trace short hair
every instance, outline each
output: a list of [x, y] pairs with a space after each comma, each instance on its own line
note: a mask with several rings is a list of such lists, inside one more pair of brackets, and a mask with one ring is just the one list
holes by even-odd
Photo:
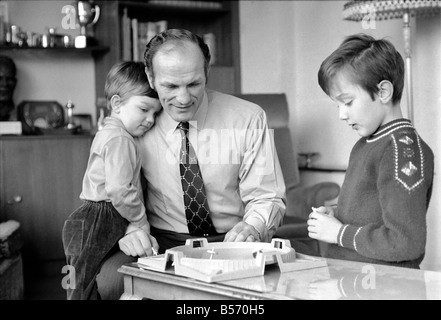
[[107, 107], [110, 111], [111, 109], [110, 101], [113, 95], [118, 95], [122, 101], [126, 101], [131, 97], [136, 95], [141, 96], [147, 96], [153, 98], [158, 98], [157, 92], [150, 87], [147, 76], [145, 72], [145, 67], [143, 62], [129, 61], [124, 61], [116, 64], [112, 67], [107, 76], [105, 86], [105, 94], [107, 103]]
[[13, 59], [7, 56], [1, 55], [0, 56], [0, 65], [6, 65], [10, 67], [12, 72], [13, 72], [13, 75], [16, 76], [16, 72], [17, 72], [15, 63], [14, 63]]
[[204, 69], [206, 80], [208, 82], [208, 73], [211, 56], [210, 51], [208, 46], [201, 37], [187, 30], [183, 29], [168, 29], [158, 34], [150, 40], [146, 47], [146, 50], [144, 56], [145, 61], [145, 65], [148, 71], [154, 76], [153, 65], [153, 59], [155, 55], [159, 50], [161, 45], [169, 41], [188, 41], [195, 44], [200, 48], [204, 58]]
[[394, 89], [392, 99], [394, 104], [401, 100], [404, 84], [404, 62], [402, 57], [389, 40], [381, 39], [377, 40], [371, 36], [364, 34], [355, 34], [345, 38], [341, 45], [322, 62], [318, 74], [318, 82], [323, 91], [329, 96], [330, 84], [337, 73], [343, 70], [347, 71], [354, 81], [369, 93], [372, 99], [375, 100], [375, 94], [379, 92], [378, 84], [385, 79], [391, 82]]

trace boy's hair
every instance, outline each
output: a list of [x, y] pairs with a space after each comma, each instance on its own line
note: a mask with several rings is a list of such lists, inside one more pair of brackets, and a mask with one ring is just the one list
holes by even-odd
[[118, 95], [123, 102], [133, 96], [146, 96], [158, 99], [157, 92], [150, 87], [147, 76], [145, 72], [145, 65], [141, 62], [128, 61], [124, 62], [121, 62], [114, 65], [109, 72], [106, 79], [105, 88], [105, 93], [107, 104], [107, 108], [111, 111], [111, 106], [110, 101], [113, 95]]
[[379, 92], [378, 84], [383, 80], [387, 80], [392, 83], [394, 90], [392, 100], [393, 105], [400, 102], [403, 90], [404, 82], [404, 62], [402, 56], [395, 48], [392, 43], [384, 39], [378, 40], [366, 34], [356, 34], [345, 38], [345, 39], [337, 49], [322, 62], [318, 74], [318, 82], [323, 91], [329, 96], [330, 85], [337, 73], [343, 70], [347, 71], [355, 83], [359, 85], [370, 94], [372, 100], [375, 100], [375, 94]]
[[153, 37], [147, 45], [146, 50], [144, 56], [145, 61], [145, 65], [147, 69], [152, 75], [154, 77], [153, 63], [153, 59], [154, 55], [158, 52], [161, 45], [169, 41], [188, 41], [198, 45], [204, 58], [204, 71], [207, 82], [208, 80], [208, 73], [211, 56], [208, 45], [205, 43], [201, 37], [187, 30], [183, 29], [170, 29], [162, 32]]

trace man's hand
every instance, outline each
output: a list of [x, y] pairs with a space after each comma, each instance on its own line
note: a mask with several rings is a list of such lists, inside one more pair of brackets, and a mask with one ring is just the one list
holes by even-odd
[[226, 233], [224, 240], [224, 242], [256, 242], [261, 241], [259, 234], [255, 228], [251, 225], [241, 221], [233, 227], [230, 231]]
[[157, 251], [159, 250], [159, 246], [155, 238], [143, 230], [141, 229], [135, 229], [126, 234], [123, 238], [120, 239], [118, 243], [121, 251], [123, 251], [126, 255], [131, 256], [138, 256], [140, 257], [153, 255], [153, 247]]

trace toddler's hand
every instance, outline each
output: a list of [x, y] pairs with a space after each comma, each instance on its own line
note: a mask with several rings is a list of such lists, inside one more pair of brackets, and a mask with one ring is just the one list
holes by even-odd
[[159, 246], [155, 238], [151, 235], [143, 230], [138, 228], [125, 235], [118, 243], [120, 248], [126, 255], [131, 256], [138, 256], [140, 257], [153, 255], [158, 252]]

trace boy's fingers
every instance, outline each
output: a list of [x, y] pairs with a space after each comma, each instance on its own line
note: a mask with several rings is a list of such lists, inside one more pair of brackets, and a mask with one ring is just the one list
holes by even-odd
[[315, 210], [317, 211], [315, 212], [326, 214], [328, 211], [326, 207], [322, 206], [321, 206]]
[[145, 247], [145, 243], [140, 239], [139, 238], [137, 242], [136, 240], [133, 244], [133, 250], [135, 255], [138, 256], [142, 256], [146, 255]]
[[309, 219], [317, 219], [322, 215], [324, 214], [322, 213], [317, 212], [313, 212], [309, 215]]

